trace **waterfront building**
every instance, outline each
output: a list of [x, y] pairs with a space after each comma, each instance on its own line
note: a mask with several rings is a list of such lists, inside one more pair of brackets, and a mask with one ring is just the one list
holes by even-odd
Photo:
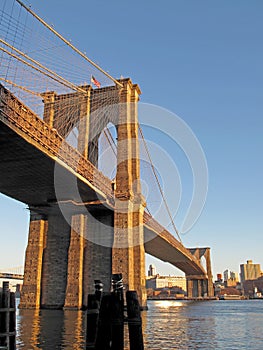
[[263, 276], [260, 277], [256, 279], [246, 280], [243, 283], [243, 285], [244, 295], [250, 297], [255, 297], [255, 293], [258, 293], [263, 294]]
[[260, 264], [254, 264], [253, 265], [252, 260], [247, 260], [247, 264], [241, 264], [240, 267], [240, 275], [241, 281], [242, 283], [247, 280], [253, 280], [259, 278], [261, 275], [261, 271]]
[[222, 274], [217, 274], [217, 279], [214, 283], [214, 288], [215, 296], [219, 295], [221, 291], [221, 290], [225, 288], [225, 285], [222, 278]]
[[158, 274], [152, 277], [148, 277], [146, 280], [146, 288], [154, 290], [158, 289], [167, 288], [177, 287], [185, 291], [187, 290], [186, 283], [186, 278], [181, 276], [161, 276]]

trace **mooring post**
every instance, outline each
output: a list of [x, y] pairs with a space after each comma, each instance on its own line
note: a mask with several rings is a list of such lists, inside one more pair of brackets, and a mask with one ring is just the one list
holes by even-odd
[[99, 280], [95, 280], [94, 282], [95, 290], [95, 294], [89, 294], [88, 297], [87, 315], [86, 318], [86, 349], [95, 349], [95, 345], [98, 331], [98, 323], [100, 306], [103, 288], [103, 283]]
[[96, 299], [99, 301], [100, 304], [102, 296], [103, 288], [103, 283], [99, 280], [94, 280], [95, 292]]
[[9, 350], [15, 350], [16, 348], [16, 305], [15, 294], [14, 292], [10, 292], [10, 301], [9, 320]]
[[0, 294], [0, 348], [8, 350], [15, 350], [16, 346], [16, 318], [15, 311], [16, 313], [15, 300], [15, 293], [11, 293], [9, 289], [9, 282], [3, 282], [3, 290]]
[[118, 350], [124, 350], [124, 308], [123, 287], [123, 283], [122, 274], [112, 274], [112, 281], [113, 291], [111, 295], [112, 299], [112, 306], [111, 304], [112, 310], [112, 342], [111, 349]]
[[142, 327], [142, 321], [141, 316], [140, 305], [138, 299], [137, 292], [135, 291], [127, 291], [126, 294], [127, 308], [128, 320], [129, 336], [130, 346], [130, 350], [143, 350], [144, 348], [143, 340]]
[[99, 316], [98, 325], [98, 329], [95, 347], [96, 350], [107, 350], [111, 349], [111, 309], [112, 297], [110, 293], [103, 295], [101, 301]]
[[97, 299], [96, 298], [95, 294], [89, 294], [88, 297], [88, 306], [86, 320], [86, 348], [89, 349], [93, 349], [95, 348], [95, 344], [97, 333], [98, 322], [99, 308], [99, 303]]

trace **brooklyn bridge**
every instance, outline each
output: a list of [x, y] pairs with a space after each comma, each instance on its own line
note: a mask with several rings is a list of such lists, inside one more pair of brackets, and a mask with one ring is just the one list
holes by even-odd
[[[213, 296], [212, 274], [209, 248], [186, 248], [183, 243], [164, 227], [151, 215], [141, 189], [140, 154], [140, 139], [144, 138], [139, 122], [137, 109], [141, 92], [139, 86], [129, 78], [115, 79], [94, 63], [28, 8], [19, 1], [15, 1], [21, 12], [32, 17], [32, 23], [38, 23], [53, 41], [42, 42], [43, 48], [28, 48], [29, 42], [26, 38], [27, 29], [24, 25], [22, 14], [13, 24], [19, 34], [24, 27], [23, 35], [14, 37], [14, 28], [7, 24], [0, 29], [5, 32], [1, 39], [0, 134], [0, 191], [5, 195], [27, 204], [30, 214], [30, 220], [24, 270], [24, 278], [20, 304], [20, 308], [72, 308], [79, 309], [87, 305], [87, 295], [93, 291], [93, 281], [99, 279], [103, 281], [105, 290], [110, 290], [112, 273], [122, 273], [125, 288], [137, 291], [142, 306], [146, 306], [145, 269], [145, 252], [184, 271], [186, 276], [188, 297]], [[100, 144], [102, 135], [114, 150], [116, 157], [116, 169], [112, 179], [99, 171], [100, 153]], [[52, 51], [56, 41], [65, 43], [66, 49], [73, 53], [67, 68], [64, 73], [58, 63], [65, 59]], [[73, 72], [77, 65], [71, 63], [80, 58], [85, 64], [92, 79], [87, 84]], [[109, 129], [109, 124], [116, 134], [116, 143]], [[48, 58], [39, 54], [45, 50], [50, 51]], [[79, 66], [78, 75], [83, 74], [83, 66]], [[201, 261], [204, 256], [206, 263], [205, 268]], [[32, 40], [31, 44], [36, 46], [36, 41]], [[70, 140], [73, 134], [76, 141]]]

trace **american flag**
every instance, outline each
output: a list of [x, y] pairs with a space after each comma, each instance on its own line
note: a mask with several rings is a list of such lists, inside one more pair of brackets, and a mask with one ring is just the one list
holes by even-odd
[[96, 80], [94, 76], [92, 74], [91, 79], [91, 83], [93, 83], [96, 87], [100, 88], [101, 84], [100, 82]]

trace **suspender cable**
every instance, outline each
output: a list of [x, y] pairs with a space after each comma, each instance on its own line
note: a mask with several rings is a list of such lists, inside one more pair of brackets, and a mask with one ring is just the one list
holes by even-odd
[[6, 81], [5, 82], [26, 92], [39, 97], [41, 97], [43, 96], [39, 93], [37, 93], [24, 87], [13, 82], [7, 79], [0, 77], [1, 82], [2, 81]]
[[[62, 78], [63, 80], [63, 82], [60, 78], [56, 78], [50, 74], [39, 68], [30, 63], [18, 56], [1, 47], [0, 46], [0, 50], [4, 52], [14, 58], [26, 65], [45, 75], [55, 81], [71, 89], [72, 89], [83, 92], [86, 94], [86, 91], [82, 89], [76, 87], [76, 86]], [[40, 64], [39, 66], [41, 66]]]
[[155, 178], [161, 195], [163, 200], [168, 214], [171, 221], [173, 227], [175, 231], [180, 242], [182, 243], [179, 233], [176, 227], [170, 211], [166, 200], [163, 192], [157, 175], [154, 167], [153, 164], [148, 148], [146, 141], [144, 138], [140, 124], [138, 124], [139, 131], [141, 135], [144, 145], [146, 152], [150, 162], [151, 168], [153, 172]]
[[90, 59], [82, 52], [74, 46], [71, 42], [66, 39], [53, 28], [48, 24], [40, 17], [28, 7], [21, 1], [19, 0], [15, 0], [40, 22], [58, 37], [72, 49], [76, 52], [83, 58], [102, 73], [107, 76], [110, 80], [114, 82], [117, 86], [122, 87], [122, 84], [115, 79], [94, 62]]
[[[30, 61], [46, 71], [52, 75], [50, 76], [49, 74], [48, 77], [53, 79], [60, 83], [69, 87], [73, 90], [74, 90], [87, 94], [87, 92], [83, 89], [82, 89], [77, 86], [59, 75], [50, 69], [41, 64], [41, 63], [30, 57], [23, 52], [19, 50], [5, 41], [1, 39], [0, 38], [0, 43], [2, 43], [6, 46], [13, 50], [21, 56], [25, 58], [29, 61]], [[51, 77], [53, 76], [55, 77], [59, 80], [57, 80]], [[33, 65], [31, 65], [29, 66], [35, 69]], [[18, 57], [14, 56], [12, 57], [19, 59]], [[39, 71], [41, 72], [46, 75], [43, 71]], [[11, 53], [7, 52], [9, 55], [11, 55]], [[25, 63], [25, 61], [21, 61], [24, 63]]]
[[104, 129], [104, 134], [115, 156], [117, 157], [116, 148], [115, 150], [114, 146], [116, 147], [115, 143], [114, 143], [109, 139], [112, 139], [113, 140], [110, 132], [108, 128]]
[[[112, 135], [108, 127], [104, 130], [104, 133], [108, 142], [112, 149], [115, 156], [117, 157], [117, 153], [115, 149], [113, 147], [114, 144], [115, 148], [117, 147], [114, 140]], [[157, 177], [157, 182], [159, 186], [160, 191], [162, 194], [162, 191], [156, 174], [153, 166], [152, 163], [148, 149], [149, 148], [146, 148], [147, 153], [151, 163], [151, 166], [153, 170], [155, 177], [156, 179]], [[175, 226], [176, 225], [174, 225], [176, 233], [179, 238], [180, 242], [181, 240], [179, 234]], [[148, 207], [147, 205], [145, 209], [147, 210], [148, 214], [152, 216], [150, 211]], [[142, 134], [141, 128], [140, 131], [140, 132], [142, 136], [144, 144], [146, 142]], [[140, 126], [138, 127], [140, 128]], [[145, 146], [147, 147], [147, 145]], [[164, 200], [165, 202], [165, 199]], [[169, 212], [169, 209], [168, 210]], [[170, 216], [171, 218], [171, 215]]]

